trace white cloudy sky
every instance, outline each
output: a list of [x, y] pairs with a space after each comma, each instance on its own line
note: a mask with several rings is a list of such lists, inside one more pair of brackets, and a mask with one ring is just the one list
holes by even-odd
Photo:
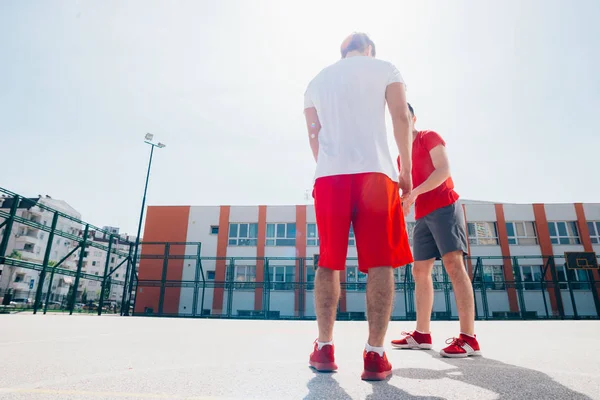
[[306, 189], [311, 188], [314, 165], [307, 141], [302, 111], [305, 84], [323, 67], [338, 60], [340, 43], [352, 30], [369, 32], [378, 47], [378, 56], [396, 63], [407, 82], [409, 101], [417, 108], [418, 128], [436, 130], [446, 139], [457, 189], [463, 198], [515, 202], [597, 202], [600, 198], [597, 180], [599, 139], [597, 117], [600, 106], [600, 28], [597, 23], [600, 3], [594, 0], [562, 1], [384, 1], [232, 1], [51, 1], [9, 0], [0, 2], [0, 186], [27, 195], [47, 194], [67, 201], [95, 225], [117, 225], [135, 233], [149, 152], [142, 139], [147, 131], [168, 146], [155, 154], [148, 196], [148, 204], [303, 204]]

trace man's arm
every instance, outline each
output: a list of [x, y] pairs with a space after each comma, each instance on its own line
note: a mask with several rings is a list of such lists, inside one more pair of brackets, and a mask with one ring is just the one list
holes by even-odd
[[316, 162], [318, 157], [319, 147], [318, 137], [321, 127], [321, 125], [318, 117], [317, 112], [315, 107], [309, 107], [304, 110], [307, 128], [309, 136], [309, 143], [315, 160]]
[[440, 144], [430, 150], [430, 156], [435, 169], [426, 180], [413, 191], [415, 197], [424, 193], [431, 191], [441, 185], [444, 181], [450, 177], [450, 171], [449, 162], [446, 151], [445, 146]]
[[405, 196], [412, 188], [411, 172], [412, 168], [412, 136], [410, 130], [410, 112], [407, 104], [404, 84], [400, 82], [395, 82], [388, 85], [386, 91], [386, 98], [393, 125], [394, 136], [399, 152], [401, 163], [401, 171], [400, 186]]

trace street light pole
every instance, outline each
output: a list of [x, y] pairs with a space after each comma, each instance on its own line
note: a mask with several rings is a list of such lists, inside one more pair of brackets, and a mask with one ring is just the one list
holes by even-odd
[[[153, 135], [148, 133], [145, 138], [146, 138], [145, 143], [151, 145], [151, 151], [149, 160], [142, 205], [140, 215], [133, 259], [131, 265], [131, 272], [129, 278], [129, 295], [126, 304], [126, 308], [124, 311], [123, 315], [128, 316], [131, 302], [131, 297], [136, 269], [139, 245], [144, 212], [148, 185], [151, 168], [153, 153], [155, 147], [162, 148], [166, 146], [162, 143], [155, 144], [151, 142]], [[128, 285], [126, 281], [124, 285]]]

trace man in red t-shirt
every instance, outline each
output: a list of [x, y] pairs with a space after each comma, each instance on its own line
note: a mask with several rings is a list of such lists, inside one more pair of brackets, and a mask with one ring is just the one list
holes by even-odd
[[[451, 339], [450, 345], [440, 351], [441, 356], [458, 358], [481, 354], [474, 330], [474, 300], [471, 282], [465, 267], [464, 256], [468, 253], [465, 217], [451, 177], [444, 141], [435, 131], [417, 131], [414, 127], [416, 120], [412, 106], [408, 104], [412, 118], [411, 127], [413, 134], [412, 157], [412, 169], [413, 191], [403, 198], [403, 209], [406, 216], [414, 202], [416, 223], [413, 234], [413, 249], [414, 263], [412, 271], [415, 282], [415, 293], [417, 313], [417, 329], [411, 333], [405, 333], [403, 339], [391, 341], [394, 347], [412, 349], [432, 349], [432, 340], [430, 330], [430, 320], [434, 298], [432, 272], [435, 260], [441, 258], [452, 283], [457, 305], [461, 331], [459, 337]], [[401, 161], [398, 157], [398, 167]]]

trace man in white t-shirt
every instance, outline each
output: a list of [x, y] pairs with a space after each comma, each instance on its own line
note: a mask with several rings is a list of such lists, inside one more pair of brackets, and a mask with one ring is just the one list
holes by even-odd
[[[320, 255], [315, 280], [315, 304], [319, 333], [308, 363], [318, 371], [332, 371], [337, 369], [334, 356], [333, 330], [340, 293], [340, 272], [345, 270], [350, 226], [352, 225], [356, 240], [359, 270], [368, 275], [366, 296], [369, 337], [363, 353], [364, 367], [362, 380], [383, 380], [391, 373], [391, 367], [384, 350], [384, 339], [391, 314], [394, 295], [393, 269], [413, 262], [403, 216], [399, 188], [404, 196], [411, 192], [411, 145], [410, 116], [405, 95], [405, 86], [401, 75], [393, 64], [375, 58], [375, 45], [365, 33], [356, 33], [349, 36], [341, 45], [342, 59], [322, 70], [310, 83], [305, 93], [304, 108], [311, 149], [317, 163], [313, 193], [320, 244]], [[402, 163], [402, 170], [398, 176], [388, 145], [385, 118], [386, 101], [392, 118], [394, 134]]]

